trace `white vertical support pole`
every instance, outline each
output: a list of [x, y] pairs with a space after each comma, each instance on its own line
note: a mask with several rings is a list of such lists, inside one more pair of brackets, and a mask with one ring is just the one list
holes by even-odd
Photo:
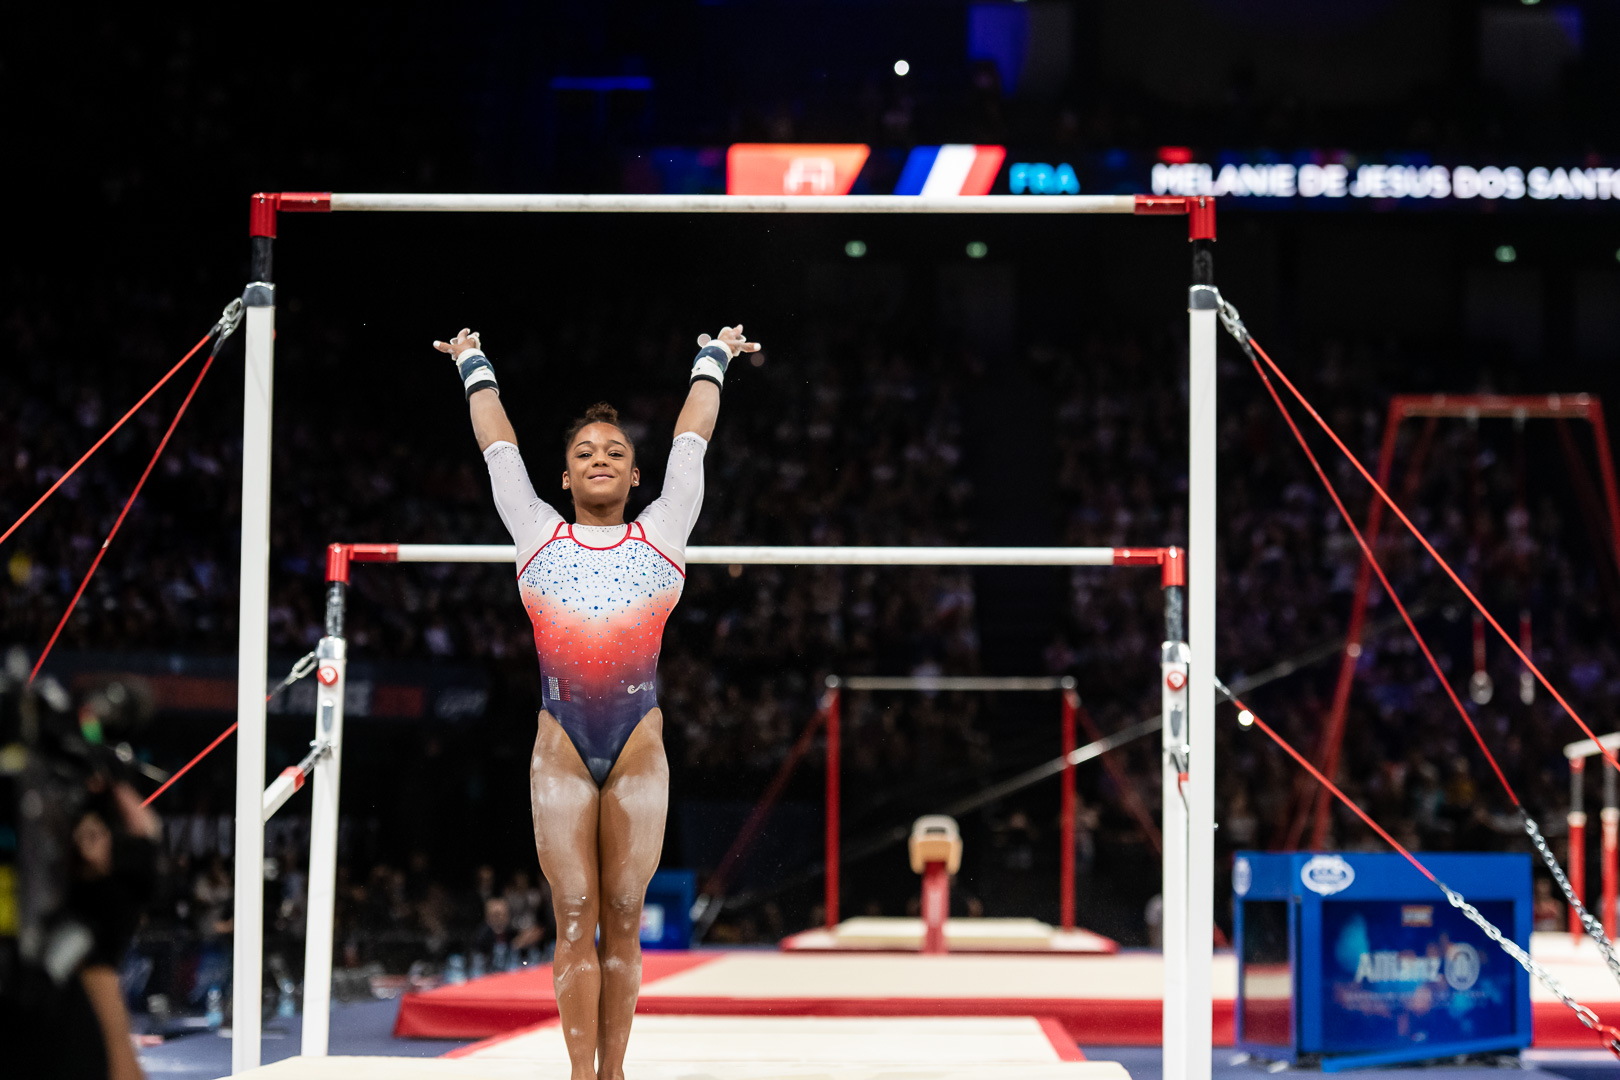
[[243, 420], [237, 731], [232, 1023], [232, 1074], [260, 1065], [263, 897], [263, 799], [265, 764], [270, 487], [274, 328], [274, 288], [269, 282], [269, 236], [255, 235], [254, 240], [254, 276], [244, 295], [246, 314], [244, 402]]
[[[325, 743], [330, 751], [316, 762], [313, 772], [301, 1053], [308, 1058], [328, 1055], [335, 892], [338, 838], [344, 690], [346, 685], [346, 643], [342, 637], [327, 636], [318, 643], [316, 743]], [[328, 634], [331, 630], [332, 602], [328, 597]]]
[[1188, 948], [1187, 927], [1188, 864], [1187, 807], [1182, 797], [1188, 749], [1188, 650], [1180, 632], [1166, 637], [1161, 654], [1161, 706], [1163, 721], [1162, 787], [1163, 877], [1161, 889], [1161, 931], [1164, 966], [1163, 1019], [1163, 1080], [1186, 1080], [1186, 1036]]
[[[1212, 963], [1214, 923], [1214, 841], [1216, 621], [1217, 449], [1217, 294], [1210, 284], [1195, 284], [1189, 292], [1189, 645], [1189, 779], [1185, 785], [1187, 828], [1185, 1009], [1182, 1032], [1184, 1057], [1179, 1080], [1210, 1080], [1212, 1063]], [[1195, 280], [1208, 282], [1210, 259], [1207, 240], [1194, 240]]]

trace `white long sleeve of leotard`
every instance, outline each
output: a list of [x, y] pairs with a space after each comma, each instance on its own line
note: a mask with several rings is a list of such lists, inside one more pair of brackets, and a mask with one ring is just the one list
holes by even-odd
[[658, 499], [646, 507], [636, 519], [645, 531], [648, 542], [657, 548], [684, 573], [686, 545], [701, 509], [704, 492], [704, 462], [708, 441], [694, 432], [684, 432], [675, 438], [668, 459], [663, 487]]
[[511, 442], [498, 441], [489, 445], [483, 453], [489, 473], [497, 512], [516, 545], [516, 564], [520, 569], [528, 564], [540, 547], [554, 536], [557, 525], [564, 520], [554, 507], [536, 493], [518, 447]]
[[[636, 518], [648, 540], [684, 573], [686, 544], [700, 511], [704, 492], [703, 464], [708, 442], [692, 431], [675, 438], [669, 456], [662, 493]], [[564, 519], [551, 504], [536, 493], [518, 448], [510, 442], [496, 441], [484, 450], [497, 512], [516, 545], [516, 564], [521, 572], [543, 545], [553, 538]], [[616, 542], [624, 535], [624, 526], [573, 526], [577, 538], [593, 547]]]

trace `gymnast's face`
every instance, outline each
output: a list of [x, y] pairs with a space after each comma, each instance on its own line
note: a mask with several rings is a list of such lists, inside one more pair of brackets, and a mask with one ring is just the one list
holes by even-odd
[[596, 509], [622, 506], [627, 502], [631, 488], [639, 483], [639, 471], [634, 465], [633, 451], [622, 430], [611, 424], [597, 422], [587, 425], [580, 430], [569, 452], [566, 470], [563, 477], [563, 488], [571, 492], [576, 504]]

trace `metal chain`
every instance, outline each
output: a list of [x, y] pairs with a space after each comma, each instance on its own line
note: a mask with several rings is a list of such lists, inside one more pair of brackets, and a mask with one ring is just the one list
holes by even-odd
[[296, 682], [312, 673], [317, 668], [317, 657], [315, 652], [311, 651], [295, 663], [288, 674], [266, 697], [267, 702]]
[[1620, 1032], [1604, 1024], [1591, 1009], [1575, 1000], [1552, 975], [1515, 942], [1503, 935], [1501, 931], [1460, 895], [1442, 883], [1436, 882], [1449, 902], [1532, 975], [1574, 1012], [1583, 1024], [1600, 1035], [1608, 1049], [1620, 1058]]
[[1587, 935], [1593, 940], [1615, 978], [1620, 982], [1620, 960], [1600, 921], [1593, 917], [1577, 896], [1564, 871], [1541, 833], [1536, 822], [1521, 808], [1520, 812], [1525, 829], [1548, 869], [1578, 916]]

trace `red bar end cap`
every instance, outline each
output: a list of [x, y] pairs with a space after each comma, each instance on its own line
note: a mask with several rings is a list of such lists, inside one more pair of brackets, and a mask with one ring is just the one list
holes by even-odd
[[1185, 551], [1177, 547], [1164, 548], [1161, 566], [1162, 587], [1184, 587], [1186, 583], [1186, 562]]
[[326, 580], [330, 583], [336, 582], [346, 584], [349, 580], [350, 549], [348, 545], [337, 543], [328, 545]]
[[331, 192], [256, 192], [250, 198], [250, 236], [276, 238], [277, 212], [331, 212]]
[[1189, 241], [1208, 240], [1212, 241], [1216, 239], [1215, 209], [1215, 198], [1206, 196], [1192, 196], [1186, 198], [1186, 210], [1189, 220]]
[[1162, 196], [1136, 195], [1134, 213], [1138, 215], [1186, 215], [1189, 219], [1189, 240], [1215, 240], [1215, 198], [1208, 196]]
[[276, 234], [277, 212], [279, 208], [281, 196], [273, 192], [256, 192], [250, 198], [250, 236], [275, 238]]

